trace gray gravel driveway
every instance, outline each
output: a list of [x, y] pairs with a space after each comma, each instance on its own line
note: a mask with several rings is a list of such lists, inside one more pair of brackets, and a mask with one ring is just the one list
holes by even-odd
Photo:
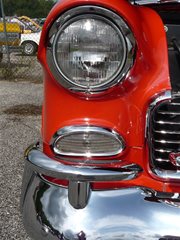
[[21, 188], [21, 183], [24, 163], [23, 158], [23, 154], [26, 147], [40, 138], [41, 113], [42, 95], [42, 83], [34, 83], [29, 80], [24, 82], [6, 81], [0, 81], [0, 158], [0, 240], [10, 240], [14, 239], [19, 240], [31, 240], [26, 234], [22, 226], [21, 217], [19, 210], [19, 204]]

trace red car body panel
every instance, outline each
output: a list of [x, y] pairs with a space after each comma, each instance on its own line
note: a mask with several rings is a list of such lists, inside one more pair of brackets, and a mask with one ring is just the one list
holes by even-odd
[[[142, 183], [157, 190], [162, 190], [164, 187], [164, 183], [158, 180], [153, 179], [149, 167], [149, 157], [147, 144], [145, 136], [146, 120], [146, 114], [150, 103], [156, 95], [171, 89], [169, 77], [168, 61], [165, 32], [162, 26], [162, 22], [158, 15], [153, 11], [145, 7], [139, 7], [130, 5], [127, 1], [120, 1], [116, 0], [112, 1], [105, 0], [89, 1], [82, 1], [76, 0], [74, 1], [60, 1], [51, 11], [43, 28], [38, 57], [44, 68], [44, 93], [42, 134], [44, 146], [44, 152], [55, 159], [67, 164], [62, 160], [55, 157], [49, 146], [52, 138], [56, 131], [64, 126], [79, 125], [92, 125], [104, 127], [112, 129], [122, 135], [126, 143], [126, 151], [115, 157], [123, 162], [136, 163], [143, 167], [145, 170], [139, 178], [130, 182], [100, 183], [93, 184], [95, 188], [118, 187], [126, 185], [141, 185]], [[137, 43], [136, 56], [135, 62], [127, 77], [117, 86], [109, 90], [102, 96], [94, 98], [83, 98], [72, 93], [60, 86], [57, 82], [50, 70], [46, 60], [47, 35], [52, 23], [59, 17], [59, 15], [68, 9], [84, 4], [89, 5], [98, 5], [112, 10], [123, 16], [133, 32]], [[119, 165], [115, 165], [112, 167], [119, 167]]]
[[[171, 39], [180, 25], [174, 24], [178, 18], [178, 10], [173, 18], [166, 10], [179, 6], [178, 2], [173, 6], [157, 1], [152, 1], [153, 5], [149, 1], [103, 0], [64, 0], [58, 2], [48, 16], [43, 28], [38, 55], [44, 71], [44, 97], [42, 119], [42, 147], [38, 144], [30, 146], [25, 152], [25, 166], [21, 199], [21, 209], [25, 228], [28, 234], [35, 240], [113, 240], [118, 239], [131, 240], [180, 240], [180, 189], [179, 185], [180, 177], [180, 122], [180, 93], [178, 56], [180, 57], [179, 32], [176, 39]], [[59, 60], [63, 54], [63, 61], [69, 60], [67, 71], [72, 67], [87, 71], [89, 80], [89, 70], [94, 79], [94, 66], [100, 72], [107, 62], [106, 56], [99, 61], [94, 50], [89, 52], [89, 42], [91, 48], [101, 46], [89, 34], [82, 41], [82, 34], [83, 30], [89, 31], [86, 25], [77, 24], [79, 20], [83, 22], [87, 15], [94, 23], [96, 19], [102, 27], [100, 21], [115, 28], [118, 33], [122, 32], [125, 44], [121, 43], [127, 51], [130, 57], [128, 64], [132, 61], [131, 56], [134, 55], [134, 63], [127, 74], [125, 61], [123, 70], [124, 78], [117, 79], [115, 74], [113, 80], [102, 88], [97, 85], [96, 91], [87, 84], [88, 88], [76, 88], [71, 86], [79, 86], [76, 81], [70, 84], [70, 79], [65, 76], [56, 62], [58, 51], [55, 46], [60, 46]], [[64, 36], [59, 40], [62, 32], [71, 29], [70, 25], [78, 28], [77, 34], [67, 40]], [[87, 51], [92, 58], [83, 58]], [[79, 44], [71, 46], [70, 39]], [[84, 54], [70, 55], [75, 52], [79, 52]], [[120, 150], [113, 152], [114, 146]], [[139, 5], [147, 3], [147, 7]], [[133, 49], [132, 55], [128, 48]], [[112, 42], [113, 47], [118, 46]], [[118, 76], [123, 77], [119, 71]], [[161, 15], [161, 10], [166, 12]], [[109, 59], [114, 55], [109, 54]], [[79, 19], [78, 13], [82, 14]], [[70, 61], [67, 56], [71, 55]], [[134, 48], [134, 38], [136, 43]]]

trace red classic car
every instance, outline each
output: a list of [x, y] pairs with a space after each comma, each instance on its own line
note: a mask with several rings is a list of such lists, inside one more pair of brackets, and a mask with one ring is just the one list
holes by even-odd
[[38, 57], [44, 69], [44, 99], [42, 115], [42, 142], [30, 146], [25, 153], [25, 166], [21, 202], [21, 208], [25, 229], [33, 239], [40, 240], [66, 240], [114, 240], [118, 239], [133, 240], [139, 239], [150, 240], [180, 240], [180, 5], [179, 1], [115, 0], [60, 0], [54, 7], [47, 18], [43, 29], [39, 48]]

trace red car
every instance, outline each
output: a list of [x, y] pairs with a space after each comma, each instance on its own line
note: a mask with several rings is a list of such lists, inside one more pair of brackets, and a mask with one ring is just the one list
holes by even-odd
[[30, 146], [25, 154], [25, 167], [21, 203], [24, 225], [29, 235], [35, 240], [79, 240], [118, 240], [122, 239], [129, 240], [141, 239], [146, 240], [180, 240], [180, 5], [179, 1], [163, 1], [141, 0], [137, 1], [117, 0], [61, 0], [54, 7], [47, 18], [43, 29], [39, 48], [38, 57], [44, 69], [44, 95], [42, 129], [42, 143]]

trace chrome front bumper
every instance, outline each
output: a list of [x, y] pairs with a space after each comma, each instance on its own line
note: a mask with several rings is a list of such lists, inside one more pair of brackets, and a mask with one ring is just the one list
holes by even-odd
[[[27, 150], [25, 171], [24, 174], [21, 204], [24, 226], [31, 237], [36, 240], [59, 240], [57, 239], [66, 240], [132, 240], [140, 239], [147, 240], [176, 240], [180, 240], [180, 201], [179, 194], [157, 193], [150, 189], [140, 188], [133, 188], [114, 190], [92, 191], [88, 182], [95, 181], [97, 176], [99, 182], [105, 180], [113, 181], [115, 176], [119, 181], [136, 177], [139, 173], [138, 167], [118, 172], [97, 169], [79, 168], [65, 166], [51, 159], [52, 162], [48, 162], [50, 159], [34, 147]], [[46, 181], [41, 177], [40, 173], [45, 173], [46, 175], [59, 177], [60, 179], [64, 178], [69, 180], [69, 189], [54, 185]]]

